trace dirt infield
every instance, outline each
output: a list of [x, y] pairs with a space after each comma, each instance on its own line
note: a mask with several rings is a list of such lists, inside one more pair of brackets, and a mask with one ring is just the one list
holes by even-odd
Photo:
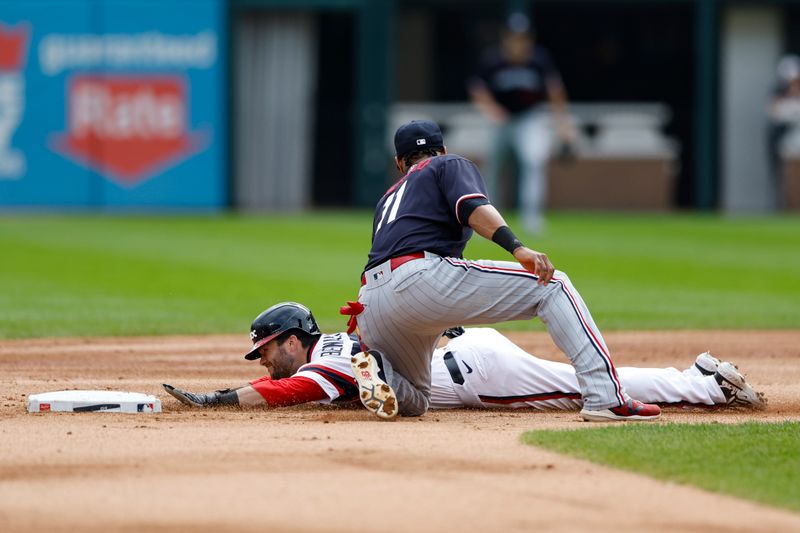
[[[534, 428], [585, 428], [576, 413], [563, 412], [462, 410], [430, 413], [421, 418], [379, 422], [364, 411], [308, 406], [270, 411], [252, 410], [201, 411], [184, 408], [160, 389], [162, 381], [203, 391], [243, 383], [260, 375], [260, 368], [241, 359], [247, 341], [239, 336], [79, 339], [0, 342], [0, 529], [4, 531], [497, 531], [569, 530], [800, 531], [800, 515], [593, 465], [519, 444], [519, 433]], [[606, 337], [619, 366], [687, 366], [696, 354], [707, 349], [738, 364], [753, 384], [770, 398], [770, 408], [765, 413], [667, 409], [663, 421], [800, 420], [800, 331], [783, 332], [664, 332], [610, 333]], [[163, 401], [163, 414], [26, 414], [25, 394], [72, 388], [127, 390], [157, 394]], [[508, 334], [528, 351], [554, 359], [562, 358], [545, 334]]]

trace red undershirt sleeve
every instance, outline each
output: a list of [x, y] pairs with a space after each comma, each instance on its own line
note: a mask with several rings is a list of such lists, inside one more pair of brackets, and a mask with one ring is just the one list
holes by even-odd
[[324, 391], [315, 381], [309, 378], [298, 376], [274, 380], [267, 376], [249, 383], [264, 399], [269, 407], [281, 407], [328, 399], [328, 395]]

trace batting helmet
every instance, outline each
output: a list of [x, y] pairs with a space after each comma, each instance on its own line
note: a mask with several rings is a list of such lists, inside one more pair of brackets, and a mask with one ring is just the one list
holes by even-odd
[[284, 302], [272, 306], [257, 316], [251, 326], [250, 336], [253, 343], [252, 350], [245, 355], [246, 360], [254, 360], [260, 358], [259, 348], [283, 333], [297, 329], [310, 335], [321, 335], [321, 332], [310, 310], [303, 305], [293, 302]]

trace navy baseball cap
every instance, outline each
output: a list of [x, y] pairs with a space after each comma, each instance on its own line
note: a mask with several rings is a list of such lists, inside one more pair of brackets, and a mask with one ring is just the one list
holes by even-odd
[[416, 150], [431, 148], [444, 148], [443, 137], [440, 128], [436, 123], [426, 120], [414, 120], [399, 127], [395, 133], [394, 140], [396, 154], [399, 158]]

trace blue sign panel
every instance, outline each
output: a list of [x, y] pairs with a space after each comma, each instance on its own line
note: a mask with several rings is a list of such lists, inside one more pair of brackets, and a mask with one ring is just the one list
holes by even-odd
[[224, 3], [220, 0], [49, 0], [25, 0], [0, 3], [0, 206], [216, 208], [227, 203], [224, 105]]

